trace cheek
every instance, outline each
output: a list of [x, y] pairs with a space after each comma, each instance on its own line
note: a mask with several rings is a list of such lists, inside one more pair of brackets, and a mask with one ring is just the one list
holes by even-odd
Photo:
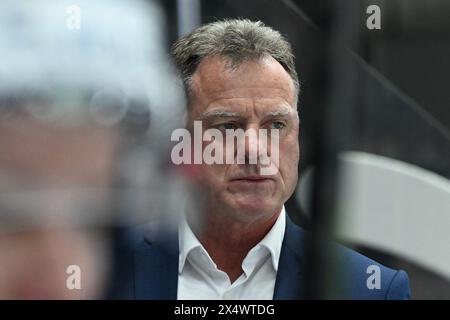
[[293, 183], [296, 183], [298, 173], [299, 153], [299, 146], [297, 140], [291, 139], [293, 140], [288, 140], [280, 144], [280, 157], [279, 159], [280, 163], [279, 167], [280, 169], [280, 173], [286, 184], [288, 180], [289, 181], [296, 181]]
[[202, 185], [206, 187], [212, 188], [216, 188], [224, 183], [226, 179], [226, 174], [228, 169], [226, 165], [219, 165], [215, 164], [211, 165], [205, 164], [200, 165], [196, 165], [197, 181]]

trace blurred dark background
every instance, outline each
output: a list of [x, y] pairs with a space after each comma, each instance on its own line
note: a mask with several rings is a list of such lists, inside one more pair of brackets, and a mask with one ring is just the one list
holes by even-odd
[[[356, 1], [342, 0], [328, 1], [306, 0], [164, 0], [162, 4], [168, 16], [170, 43], [196, 25], [227, 18], [239, 17], [260, 20], [284, 34], [292, 44], [302, 88], [298, 106], [301, 119], [301, 130], [300, 134], [301, 154], [300, 172], [317, 162], [318, 149], [321, 145], [320, 137], [325, 125], [323, 118], [329, 107], [327, 94], [333, 84], [330, 68], [342, 76], [340, 80], [350, 96], [348, 110], [337, 120], [340, 124], [332, 129], [343, 130], [335, 134], [334, 143], [335, 151], [357, 150], [401, 160], [418, 166], [450, 179], [450, 18], [450, 2], [446, 0], [386, 0]], [[413, 298], [450, 298], [450, 282], [444, 278], [410, 262], [374, 249], [359, 247], [359, 251], [392, 267], [405, 269], [410, 274]], [[366, 26], [368, 5], [378, 5], [381, 10], [381, 30], [369, 30]], [[309, 222], [294, 198], [287, 204], [287, 210], [297, 223], [307, 226]], [[329, 59], [330, 43], [336, 43], [338, 59]], [[334, 67], [330, 61], [339, 64]]]

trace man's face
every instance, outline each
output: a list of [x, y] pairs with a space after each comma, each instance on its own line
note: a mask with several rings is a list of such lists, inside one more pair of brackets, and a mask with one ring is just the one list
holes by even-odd
[[[292, 194], [296, 186], [299, 155], [298, 135], [299, 131], [299, 121], [296, 109], [296, 92], [292, 79], [279, 63], [272, 57], [244, 62], [236, 68], [229, 68], [228, 59], [214, 55], [201, 62], [192, 79], [193, 98], [189, 111], [189, 125], [191, 129], [195, 120], [202, 120], [203, 130], [215, 128], [225, 133], [225, 129], [243, 129], [246, 133], [253, 130], [257, 132], [261, 129], [279, 129], [279, 163], [275, 163], [278, 169], [273, 175], [262, 175], [260, 164], [249, 164], [248, 158], [245, 164], [237, 164], [236, 157], [233, 164], [202, 164], [197, 166], [197, 174], [200, 184], [206, 192], [206, 206], [209, 211], [226, 212], [238, 221], [253, 221], [270, 217], [279, 211], [284, 203]], [[259, 142], [247, 140], [245, 146], [246, 157], [252, 148], [257, 148]], [[270, 149], [270, 141], [266, 149]], [[209, 142], [203, 143], [204, 148]]]
[[[91, 234], [77, 224], [82, 218], [76, 215], [89, 210], [90, 216], [97, 213], [87, 209], [92, 207], [90, 202], [82, 200], [86, 197], [73, 199], [74, 192], [94, 188], [107, 189], [112, 181], [117, 138], [116, 134], [105, 129], [89, 127], [71, 128], [49, 127], [28, 119], [9, 119], [5, 121], [0, 120], [0, 293], [0, 299], [41, 299], [96, 298], [101, 291], [104, 273], [100, 272], [107, 257], [106, 251], [97, 247], [96, 234]], [[81, 282], [81, 290], [68, 290], [66, 281], [70, 275], [66, 272], [70, 265], [80, 266]], [[101, 203], [108, 200], [95, 198]]]

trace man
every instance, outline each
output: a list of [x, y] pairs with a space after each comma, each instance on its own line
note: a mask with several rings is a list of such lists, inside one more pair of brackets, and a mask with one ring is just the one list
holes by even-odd
[[[75, 7], [67, 1], [57, 2], [44, 0], [26, 1], [5, 0], [0, 3], [0, 49], [2, 53], [0, 66], [0, 138], [0, 299], [95, 299], [104, 297], [110, 285], [111, 270], [116, 270], [114, 244], [115, 229], [147, 220], [163, 198], [169, 178], [159, 179], [157, 174], [163, 167], [158, 156], [162, 152], [156, 145], [160, 135], [170, 134], [171, 121], [177, 105], [182, 104], [182, 91], [175, 88], [174, 78], [165, 67], [168, 62], [163, 48], [162, 19], [161, 13], [155, 4], [139, 0], [123, 2], [80, 0]], [[151, 110], [150, 105], [158, 105], [164, 96], [164, 109], [174, 111], [163, 116]], [[71, 28], [80, 9], [84, 13], [78, 28]], [[150, 136], [155, 143], [151, 147], [147, 140]], [[165, 97], [164, 89], [171, 93], [171, 98]]]
[[[306, 232], [292, 223], [285, 211], [284, 204], [292, 194], [297, 184], [299, 153], [299, 120], [297, 109], [299, 85], [290, 45], [278, 32], [258, 22], [246, 20], [228, 20], [204, 25], [176, 42], [173, 48], [173, 56], [184, 83], [188, 99], [187, 112], [187, 128], [193, 131], [195, 121], [201, 121], [203, 132], [215, 128], [226, 135], [238, 129], [245, 131], [276, 130], [278, 135], [278, 161], [272, 161], [278, 166], [275, 174], [263, 175], [260, 161], [250, 162], [253, 150], [261, 141], [244, 138], [246, 163], [198, 163], [191, 166], [189, 171], [200, 191], [200, 205], [187, 207], [175, 236], [166, 231], [144, 230], [144, 235], [137, 241], [129, 258], [133, 260], [134, 283], [124, 290], [122, 296], [143, 299], [298, 299], [303, 297], [302, 287], [307, 276], [305, 250]], [[347, 290], [336, 297], [358, 299], [405, 299], [409, 297], [409, 287], [406, 272], [389, 269], [355, 252], [336, 246], [343, 267], [338, 276], [346, 281]], [[373, 264], [381, 269], [380, 289], [372, 290], [367, 285], [367, 268]], [[203, 141], [203, 150], [210, 144]], [[229, 151], [229, 146], [224, 146], [225, 153]], [[236, 161], [238, 151], [233, 150]]]

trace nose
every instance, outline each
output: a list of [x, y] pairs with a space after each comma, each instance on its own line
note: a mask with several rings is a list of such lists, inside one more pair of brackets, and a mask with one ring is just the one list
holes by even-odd
[[[239, 159], [245, 161], [245, 164], [255, 165], [257, 164], [261, 164], [261, 160], [268, 156], [269, 156], [268, 151], [267, 145], [268, 137], [267, 133], [263, 130], [257, 125], [253, 125], [246, 128], [244, 137], [244, 141], [239, 142], [244, 144], [244, 159]], [[241, 161], [237, 163], [242, 163]], [[239, 157], [239, 151], [238, 154]]]

